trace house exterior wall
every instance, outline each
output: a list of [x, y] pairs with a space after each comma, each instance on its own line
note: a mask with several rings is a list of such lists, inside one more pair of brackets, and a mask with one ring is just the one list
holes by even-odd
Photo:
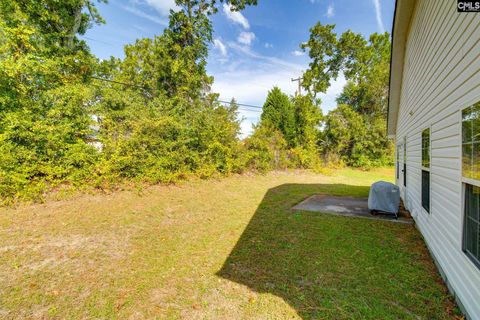
[[[480, 101], [480, 13], [457, 13], [457, 0], [417, 0], [406, 39], [405, 56], [395, 139], [396, 152], [399, 152], [400, 173], [397, 182], [401, 189], [402, 198], [413, 216], [448, 284], [470, 318], [480, 320], [480, 269], [462, 252], [463, 226], [463, 186], [461, 152], [461, 111], [475, 103]], [[421, 206], [421, 139], [422, 129], [430, 128], [431, 139], [430, 190], [430, 214]], [[403, 146], [406, 140], [407, 186], [403, 183]]]

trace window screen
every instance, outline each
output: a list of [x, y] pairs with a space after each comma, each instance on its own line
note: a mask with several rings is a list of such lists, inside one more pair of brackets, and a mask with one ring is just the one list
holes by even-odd
[[400, 154], [399, 156], [400, 150], [400, 145], [397, 145], [396, 164], [397, 162], [396, 173], [396, 178], [399, 179], [399, 166]]
[[467, 255], [476, 265], [480, 267], [480, 187], [477, 185], [472, 185], [470, 181], [480, 181], [480, 103], [477, 104], [463, 110], [462, 113], [462, 176], [470, 180], [465, 185], [465, 195], [464, 212], [465, 216], [464, 225], [464, 235], [463, 248]]
[[407, 185], [407, 150], [406, 137], [404, 138], [403, 151], [403, 183], [406, 188]]
[[462, 168], [463, 176], [470, 179], [480, 180], [480, 103], [479, 103], [462, 111], [462, 160], [463, 164]]
[[430, 212], [430, 153], [430, 129], [428, 128], [422, 131], [422, 168], [423, 166], [422, 173], [422, 178], [421, 176], [422, 182], [422, 207], [428, 212]]
[[426, 168], [430, 168], [430, 129], [426, 129], [422, 131], [422, 166]]
[[479, 266], [480, 266], [480, 195], [480, 188], [472, 185], [466, 184], [465, 191], [465, 211], [464, 250], [471, 259]]
[[430, 212], [430, 172], [425, 170], [422, 170], [422, 207], [428, 212]]

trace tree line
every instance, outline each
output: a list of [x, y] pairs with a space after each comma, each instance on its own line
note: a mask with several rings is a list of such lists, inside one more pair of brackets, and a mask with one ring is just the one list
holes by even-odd
[[[290, 97], [274, 87], [269, 93], [259, 122], [251, 136], [241, 140], [237, 105], [234, 99], [228, 106], [219, 102], [219, 96], [210, 89], [214, 79], [207, 74], [206, 67], [209, 46], [213, 38], [212, 17], [222, 2], [229, 4], [234, 11], [256, 4], [256, 0], [175, 0], [179, 10], [170, 11], [168, 28], [153, 38], [138, 39], [134, 44], [125, 46], [125, 58], [97, 59], [79, 37], [95, 24], [105, 23], [97, 9], [94, 0], [0, 0], [0, 194], [3, 204], [18, 199], [40, 199], [45, 192], [61, 186], [110, 188], [124, 181], [155, 183], [169, 183], [195, 176], [205, 178], [216, 175], [289, 168], [320, 168], [331, 164], [364, 167], [387, 165], [392, 162], [390, 142], [385, 137], [390, 39], [388, 34], [373, 34], [368, 40], [348, 30], [339, 37], [333, 32], [334, 26], [318, 24], [311, 29], [310, 40], [301, 46], [310, 54], [311, 62], [304, 76], [303, 85], [307, 91], [307, 95]], [[318, 94], [326, 91], [331, 83], [342, 72], [349, 81], [338, 99], [338, 107], [327, 115], [322, 114]]]

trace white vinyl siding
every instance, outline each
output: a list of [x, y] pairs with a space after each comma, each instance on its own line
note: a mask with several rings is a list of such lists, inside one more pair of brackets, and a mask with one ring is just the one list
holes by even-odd
[[[466, 255], [462, 250], [464, 213], [463, 209], [464, 193], [462, 182], [462, 136], [462, 110], [480, 101], [480, 13], [457, 13], [455, 0], [418, 0], [412, 18], [406, 44], [402, 86], [396, 133], [397, 145], [402, 145], [403, 137], [407, 136], [407, 160], [408, 184], [402, 196], [407, 207], [412, 213], [416, 222], [436, 260], [445, 274], [447, 281], [470, 316], [474, 319], [480, 319], [480, 270]], [[430, 214], [422, 213], [421, 196], [421, 160], [421, 133], [424, 128], [430, 128], [431, 147], [430, 178]], [[398, 185], [403, 183], [401, 174]]]

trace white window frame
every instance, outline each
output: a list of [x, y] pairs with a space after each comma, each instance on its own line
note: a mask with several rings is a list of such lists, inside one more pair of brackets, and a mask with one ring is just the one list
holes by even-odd
[[[480, 103], [480, 101], [476, 101], [478, 102], [473, 102], [471, 103], [466, 107], [461, 108], [459, 112], [460, 133], [459, 137], [460, 153], [460, 173], [462, 184], [470, 184], [475, 186], [480, 187], [480, 180], [470, 179], [472, 178], [467, 178], [463, 176], [463, 139], [462, 141], [463, 133], [463, 111], [477, 103]], [[463, 189], [462, 196], [464, 196], [464, 187]], [[464, 209], [462, 204], [462, 210]]]
[[395, 153], [396, 158], [395, 159], [395, 164], [396, 168], [395, 177], [398, 185], [400, 182], [400, 151], [401, 145], [397, 143], [395, 145]]
[[477, 102], [473, 101], [466, 106], [460, 109], [459, 114], [460, 132], [459, 136], [460, 154], [459, 160], [460, 158], [461, 194], [461, 215], [462, 219], [461, 234], [461, 250], [469, 262], [473, 264], [475, 267], [480, 268], [476, 262], [474, 262], [467, 252], [465, 247], [466, 227], [465, 197], [466, 195], [466, 185], [469, 184], [480, 188], [480, 180], [471, 179], [463, 176], [463, 111], [468, 108], [477, 103], [480, 103], [477, 98]]
[[[431, 184], [432, 176], [432, 169], [431, 171], [432, 163], [432, 125], [428, 125], [430, 126], [423, 128], [420, 133], [421, 145], [421, 155], [420, 160], [421, 168], [420, 172], [421, 184], [421, 197], [420, 201], [421, 207], [422, 212], [423, 212], [429, 216], [431, 215], [432, 211], [432, 182]], [[427, 211], [423, 206], [422, 200], [423, 196], [423, 185], [422, 181], [423, 179], [422, 175], [422, 171], [428, 171], [429, 173], [429, 210]], [[428, 168], [423, 166], [423, 132], [428, 129], [429, 131], [429, 166]]]
[[462, 181], [462, 191], [461, 196], [462, 194], [461, 203], [462, 226], [461, 237], [461, 250], [469, 262], [473, 264], [475, 267], [480, 269], [480, 264], [476, 260], [476, 258], [472, 258], [470, 253], [466, 251], [465, 237], [466, 239], [466, 221], [467, 219], [465, 209], [466, 184], [474, 185], [475, 186], [479, 187], [478, 182], [479, 181], [473, 180], [475, 184], [470, 183], [467, 181], [472, 181], [472, 179], [465, 179], [466, 183]]
[[407, 182], [407, 160], [407, 136], [406, 134], [403, 138], [403, 169], [402, 167], [403, 173], [403, 186], [405, 194], [405, 198], [406, 198]]
[[[480, 187], [480, 181], [474, 179], [466, 178], [463, 177], [463, 173], [462, 175], [462, 182], [465, 186], [465, 184], [469, 184], [477, 187]], [[463, 167], [463, 164], [462, 165]], [[463, 171], [463, 168], [462, 169]]]

